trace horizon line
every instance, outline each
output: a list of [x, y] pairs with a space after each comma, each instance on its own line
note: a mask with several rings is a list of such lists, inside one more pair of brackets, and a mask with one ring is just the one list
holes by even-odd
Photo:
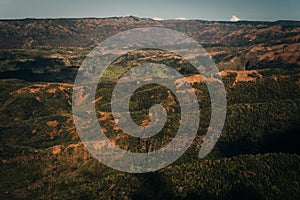
[[0, 18], [0, 20], [4, 21], [15, 20], [26, 20], [33, 19], [38, 20], [57, 19], [101, 19], [120, 18], [131, 18], [146, 19], [150, 19], [156, 21], [168, 21], [172, 20], [181, 21], [198, 21], [217, 22], [231, 22], [235, 23], [240, 22], [272, 22], [285, 21], [289, 21], [300, 22], [300, 18], [299, 20], [295, 19], [287, 19], [267, 20], [250, 20], [242, 19], [238, 21], [224, 20], [212, 20], [208, 19], [188, 18], [183, 17], [171, 18], [165, 18], [167, 19], [156, 17], [140, 17], [132, 15], [128, 15], [124, 16], [110, 16], [106, 17], [96, 16], [76, 17], [32, 17], [12, 18]]

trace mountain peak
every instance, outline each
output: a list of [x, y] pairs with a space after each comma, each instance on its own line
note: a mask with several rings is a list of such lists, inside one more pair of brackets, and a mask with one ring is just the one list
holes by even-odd
[[236, 22], [241, 21], [241, 19], [236, 16], [232, 16], [231, 20], [229, 21]]

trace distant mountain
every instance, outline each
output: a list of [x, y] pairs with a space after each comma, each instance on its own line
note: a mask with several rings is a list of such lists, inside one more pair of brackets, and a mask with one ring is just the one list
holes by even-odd
[[95, 46], [100, 42], [116, 33], [133, 28], [155, 26], [169, 28], [185, 33], [198, 41], [203, 45], [232, 46], [251, 45], [261, 43], [277, 44], [288, 43], [295, 43], [300, 41], [300, 22], [293, 21], [260, 22], [242, 21], [237, 23], [229, 22], [208, 21], [196, 20], [155, 20], [148, 18], [139, 18], [132, 16], [128, 17], [96, 18], [60, 19], [34, 19], [12, 20], [0, 20], [0, 49], [6, 49], [45, 46], [68, 47], [88, 47]]
[[[148, 27], [152, 26], [169, 28], [186, 34], [193, 38], [203, 45], [212, 57], [220, 70], [229, 69], [252, 69], [275, 68], [291, 68], [300, 66], [300, 21], [294, 21], [259, 22], [253, 21], [226, 22], [194, 20], [155, 20], [148, 18], [139, 18], [131, 16], [130, 17], [59, 19], [34, 19], [12, 20], [0, 20], [0, 73], [5, 72], [5, 74], [0, 74], [0, 77], [13, 77], [18, 78], [15, 72], [12, 76], [10, 71], [27, 70], [29, 74], [33, 71], [41, 73], [46, 71], [59, 72], [63, 70], [70, 71], [65, 67], [73, 67], [78, 68], [89, 51], [99, 43], [113, 35], [126, 30], [139, 27]], [[51, 62], [51, 66], [46, 66]], [[33, 74], [35, 80], [40, 78], [36, 78]]]

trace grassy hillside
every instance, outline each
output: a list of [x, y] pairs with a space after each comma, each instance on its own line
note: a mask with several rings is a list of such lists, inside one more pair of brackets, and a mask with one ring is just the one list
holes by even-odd
[[[300, 194], [300, 159], [299, 155], [300, 127], [300, 46], [299, 21], [258, 22], [212, 22], [197, 20], [172, 20], [158, 21], [130, 16], [101, 19], [44, 19], [0, 20], [0, 191], [0, 199], [245, 199], [297, 199]], [[199, 101], [200, 115], [200, 123], [197, 135], [187, 152], [173, 164], [156, 172], [141, 174], [132, 174], [116, 171], [104, 165], [91, 156], [78, 137], [72, 116], [72, 97], [73, 83], [79, 68], [86, 55], [100, 42], [116, 33], [133, 28], [151, 26], [165, 27], [179, 31], [192, 37], [205, 47], [218, 67], [226, 89], [227, 101], [227, 114], [222, 134], [213, 150], [203, 159], [198, 159], [198, 154], [208, 128], [211, 114], [211, 104], [208, 89], [202, 77], [198, 75], [188, 62], [179, 58], [171, 52], [160, 50], [138, 50], [122, 56], [108, 67], [96, 91], [95, 105], [99, 122], [108, 138], [116, 145], [132, 152], [150, 152], [160, 148], [172, 140], [177, 131], [180, 120], [180, 106], [177, 99], [167, 88], [153, 84], [141, 87], [133, 94], [129, 105], [132, 119], [138, 124], [144, 126], [149, 123], [148, 108], [154, 104], [159, 103], [168, 111], [167, 123], [157, 135], [146, 139], [140, 139], [132, 137], [120, 130], [114, 121], [111, 111], [110, 101], [115, 82], [124, 72], [143, 63], [163, 63], [174, 68], [186, 77], [191, 84]]]
[[[18, 198], [76, 198], [80, 199], [89, 198], [101, 198], [163, 199], [167, 198], [190, 199], [222, 199], [241, 198], [282, 199], [282, 197], [293, 199], [299, 195], [299, 138], [300, 111], [299, 86], [300, 75], [298, 69], [288, 70], [271, 70], [249, 71], [245, 77], [244, 71], [223, 71], [222, 74], [226, 87], [228, 99], [228, 108], [226, 121], [222, 136], [213, 151], [203, 160], [197, 159], [197, 154], [208, 126], [210, 113], [209, 106], [209, 98], [205, 84], [200, 82], [194, 83], [194, 87], [203, 92], [197, 93], [200, 102], [201, 114], [201, 121], [198, 135], [190, 149], [175, 163], [164, 169], [154, 173], [148, 173], [143, 175], [122, 173], [108, 168], [97, 161], [86, 151], [78, 137], [72, 120], [71, 107], [72, 85], [61, 83], [31, 83], [14, 79], [6, 80], [1, 80], [1, 107], [0, 111], [1, 121], [1, 147], [0, 151], [1, 159], [1, 197], [5, 199]], [[108, 137], [123, 148], [135, 151], [145, 148], [149, 151], [159, 148], [162, 144], [158, 138], [153, 137], [150, 141], [153, 146], [147, 146], [147, 142], [135, 140], [125, 135], [116, 128], [111, 118], [109, 107], [103, 105], [103, 101], [98, 101], [97, 106], [99, 113], [100, 123], [106, 127]], [[163, 88], [155, 86], [137, 91], [131, 102], [132, 110], [141, 103], [150, 104], [154, 102], [144, 100], [138, 97], [155, 93], [158, 99], [165, 99], [167, 92]], [[167, 125], [163, 130], [165, 139], [169, 140], [176, 128]], [[139, 123], [147, 119], [146, 116], [137, 111], [133, 115]], [[104, 95], [110, 91], [108, 86], [98, 88], [99, 94]]]

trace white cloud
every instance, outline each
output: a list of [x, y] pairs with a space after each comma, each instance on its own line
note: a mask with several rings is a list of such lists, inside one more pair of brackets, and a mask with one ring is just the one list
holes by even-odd
[[187, 18], [181, 17], [177, 17], [176, 20], [187, 20]]
[[229, 21], [236, 22], [241, 21], [241, 19], [236, 16], [232, 16], [231, 20]]
[[163, 18], [155, 17], [151, 19], [156, 20], [160, 20], [158, 21], [163, 20], [165, 20]]

